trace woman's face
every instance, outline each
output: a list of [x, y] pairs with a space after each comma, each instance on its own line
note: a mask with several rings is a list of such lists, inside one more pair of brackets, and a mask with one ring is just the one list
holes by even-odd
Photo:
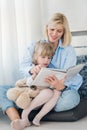
[[49, 24], [47, 30], [48, 28], [48, 38], [50, 42], [54, 43], [58, 43], [58, 40], [62, 37], [64, 33], [64, 29], [62, 24], [60, 24], [56, 26], [49, 26]]

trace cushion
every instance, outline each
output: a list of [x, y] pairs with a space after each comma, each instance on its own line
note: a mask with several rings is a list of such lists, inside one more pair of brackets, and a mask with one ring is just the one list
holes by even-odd
[[[87, 115], [87, 99], [81, 99], [80, 104], [76, 107], [72, 109], [67, 111], [57, 112], [52, 111], [50, 112], [42, 118], [42, 121], [62, 121], [66, 122], [69, 121], [67, 122], [76, 121]], [[38, 112], [40, 110], [35, 110], [33, 111], [32, 111], [30, 115], [29, 120], [32, 120]]]
[[[74, 108], [70, 110], [60, 112], [56, 112], [52, 110], [53, 111], [51, 111], [47, 114], [40, 120], [45, 121], [56, 121], [71, 122], [76, 121], [86, 116], [87, 114], [87, 99], [85, 99], [81, 98], [81, 100], [79, 104], [79, 105]], [[37, 110], [33, 110], [30, 114], [29, 117], [28, 117], [31, 122], [35, 116], [36, 114], [37, 116], [37, 114], [40, 110], [41, 108]], [[20, 108], [19, 110], [20, 116], [22, 111]]]
[[[82, 74], [83, 79], [83, 83], [80, 88], [79, 91], [80, 97], [82, 98], [86, 98], [87, 100], [87, 64], [80, 72], [81, 76]], [[78, 64], [82, 63], [87, 62], [87, 55], [83, 55], [85, 56], [78, 56], [77, 59], [77, 64]]]

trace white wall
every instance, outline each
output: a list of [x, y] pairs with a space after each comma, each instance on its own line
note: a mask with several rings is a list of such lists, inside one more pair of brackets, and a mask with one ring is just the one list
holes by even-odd
[[41, 1], [41, 6], [42, 22], [42, 28], [44, 29], [45, 24], [46, 26], [47, 21], [49, 18], [50, 17], [51, 17], [53, 13], [59, 12], [63, 13], [67, 16], [69, 23], [71, 31], [72, 32], [76, 32], [76, 30], [79, 34], [79, 31], [86, 31], [86, 35], [73, 36], [72, 39], [72, 45], [75, 46], [79, 46], [77, 49], [77, 47], [75, 48], [77, 55], [83, 55], [87, 54], [87, 12], [86, 14], [87, 10], [87, 0], [41, 0], [40, 3]]
[[71, 31], [76, 31], [87, 30], [87, 12], [86, 14], [87, 10], [87, 0], [43, 0], [41, 1], [43, 8], [42, 10], [44, 10], [43, 13], [44, 11], [44, 16], [45, 16], [43, 20], [43, 23], [47, 23], [46, 22], [49, 16], [51, 16], [53, 13], [58, 12], [64, 13], [67, 17], [68, 18], [71, 29]]
[[78, 55], [87, 55], [87, 35], [83, 36], [73, 36], [72, 39], [72, 44], [75, 48], [77, 56]]

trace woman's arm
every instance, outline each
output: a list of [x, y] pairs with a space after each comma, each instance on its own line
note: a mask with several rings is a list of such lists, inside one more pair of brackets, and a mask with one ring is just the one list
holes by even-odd
[[58, 80], [58, 78], [54, 75], [48, 77], [44, 80], [49, 83], [51, 87], [52, 86], [54, 88], [56, 88], [56, 90], [60, 91], [64, 89], [65, 89], [65, 85], [64, 84], [66, 77], [62, 78], [64, 79]]
[[[77, 61], [76, 53], [74, 48], [70, 45], [70, 46], [67, 47], [66, 52], [66, 57], [63, 65], [64, 69], [67, 69], [72, 66], [75, 66]], [[70, 87], [72, 86], [76, 89], [78, 89], [81, 85], [83, 81], [83, 80], [80, 74], [78, 74], [72, 79], [64, 82], [64, 84], [65, 86]]]
[[30, 75], [29, 70], [30, 72], [30, 69], [34, 66], [32, 62], [32, 59], [34, 51], [35, 43], [30, 43], [32, 44], [28, 44], [30, 45], [26, 48], [25, 53], [21, 61], [19, 68], [20, 74], [23, 76], [21, 77], [26, 77]]

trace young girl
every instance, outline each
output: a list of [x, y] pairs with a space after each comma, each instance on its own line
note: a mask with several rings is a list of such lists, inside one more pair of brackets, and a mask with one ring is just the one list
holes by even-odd
[[[43, 105], [42, 109], [40, 111], [35, 117], [33, 120], [33, 124], [37, 125], [38, 126], [40, 125], [40, 121], [44, 115], [46, 115], [55, 105], [61, 92], [56, 90], [57, 89], [46, 88], [44, 89], [39, 90], [42, 91], [44, 98], [43, 102], [40, 103], [42, 104], [37, 104], [41, 101], [40, 100], [38, 97], [38, 94], [37, 97], [38, 98], [37, 102], [33, 101], [35, 100], [33, 99], [30, 105], [27, 109], [24, 109], [22, 115], [22, 119], [19, 119], [15, 120], [11, 123], [12, 127], [16, 130], [21, 130], [26, 127], [29, 126], [30, 126], [30, 122], [29, 121], [28, 116], [32, 110], [42, 105]], [[40, 70], [43, 67], [48, 67], [49, 64], [54, 52], [53, 49], [52, 45], [51, 44], [47, 44], [47, 42], [43, 42], [39, 41], [40, 42], [36, 43], [34, 52], [33, 61], [34, 65], [37, 65]], [[27, 85], [30, 86], [32, 82], [35, 78], [37, 74], [36, 72], [34, 73], [33, 73], [31, 77], [27, 78]]]

